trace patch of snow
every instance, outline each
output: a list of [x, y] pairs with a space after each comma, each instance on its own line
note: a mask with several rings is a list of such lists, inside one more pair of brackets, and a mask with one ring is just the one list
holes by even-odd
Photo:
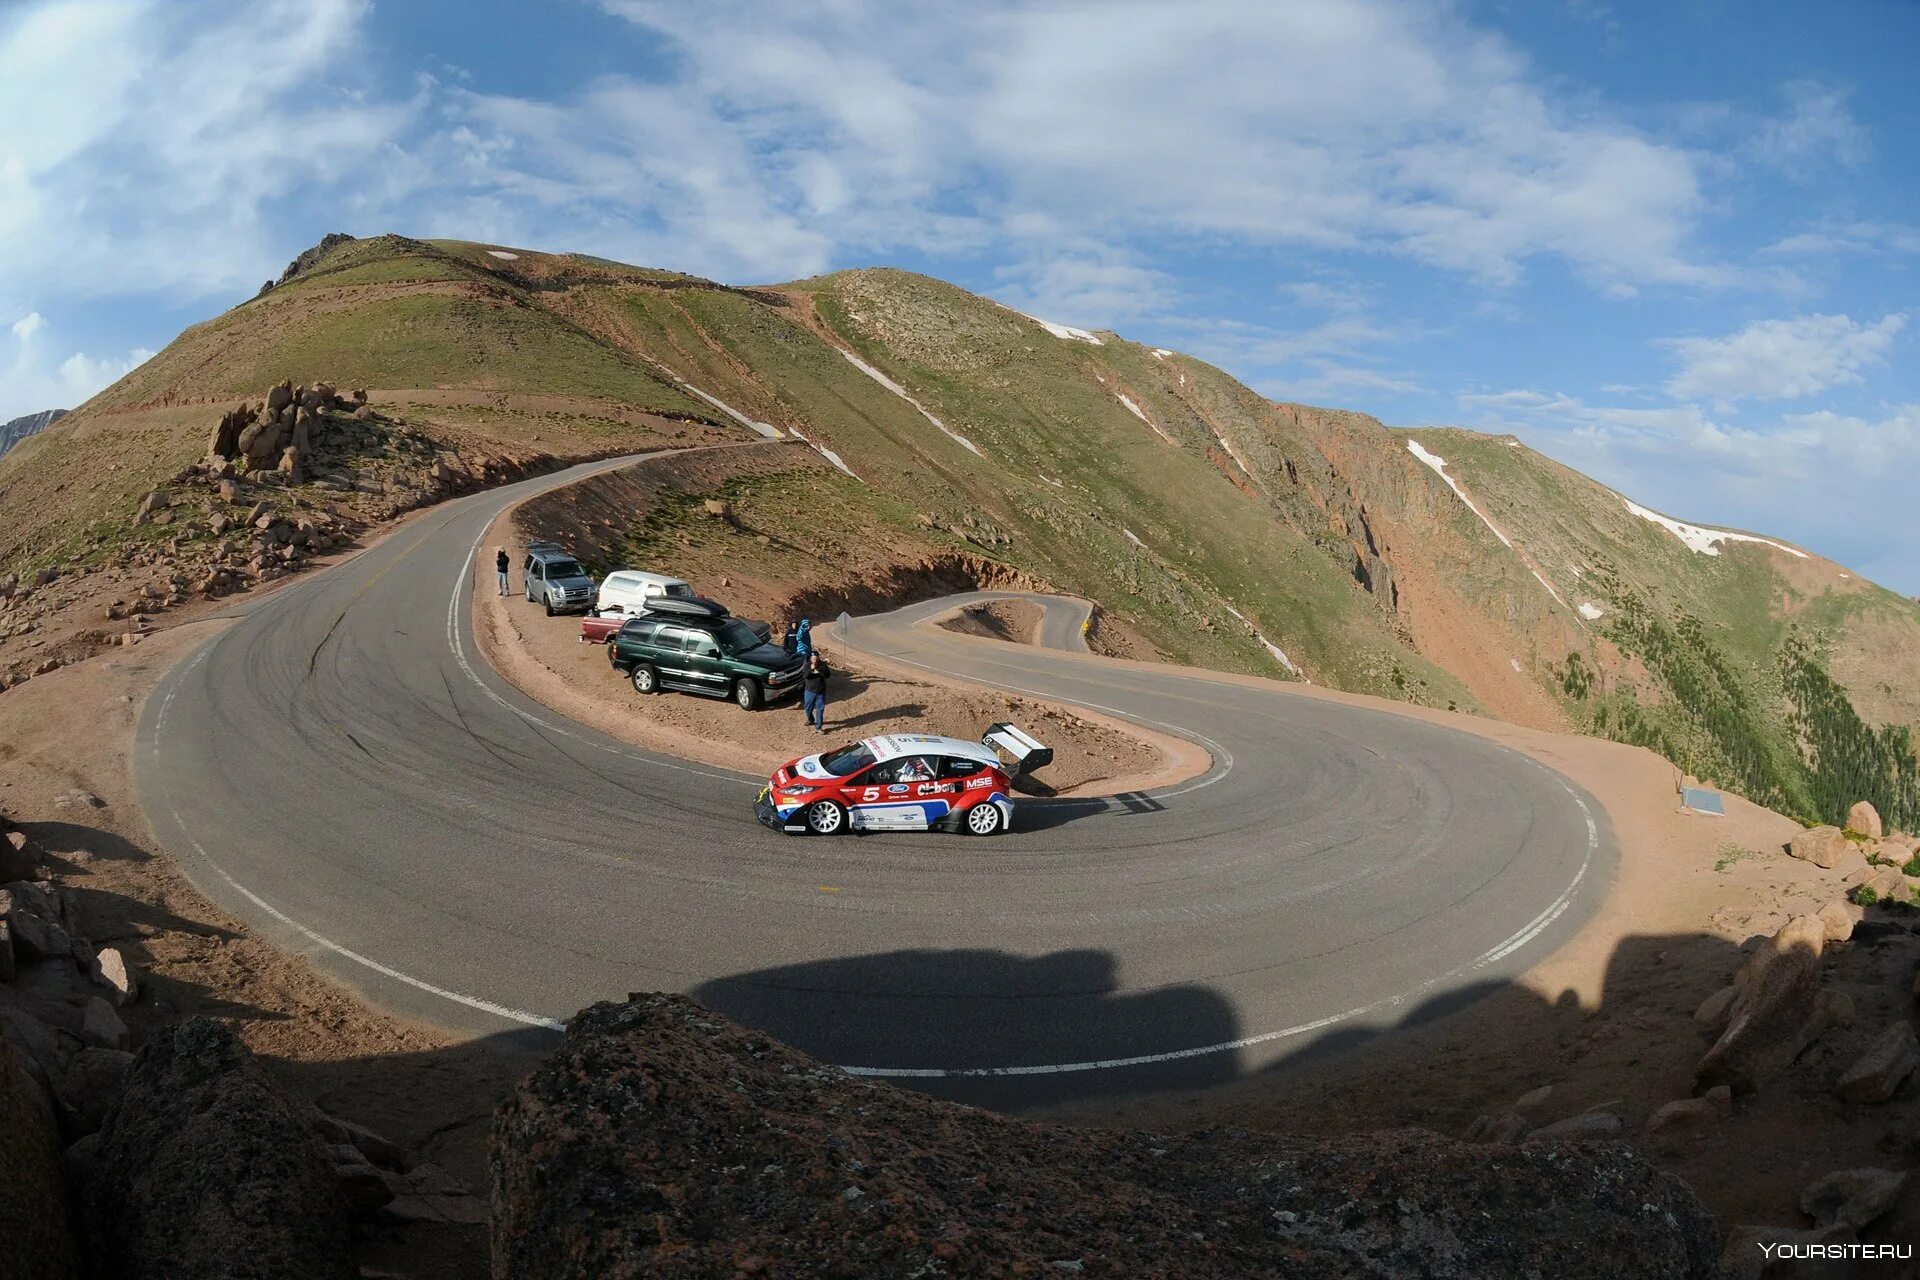
[[791, 434], [797, 439], [811, 446], [824, 458], [846, 475], [857, 480], [860, 479], [837, 452], [807, 437], [798, 428], [791, 428]]
[[1628, 510], [1639, 517], [1665, 528], [1696, 553], [1711, 556], [1719, 556], [1722, 542], [1747, 542], [1771, 546], [1802, 559], [1810, 558], [1806, 552], [1768, 538], [1693, 525], [1662, 515], [1627, 499], [1623, 499]]
[[1123, 533], [1128, 540], [1145, 550], [1145, 543], [1129, 529], [1123, 528]]
[[1127, 410], [1152, 429], [1168, 444], [1177, 444], [1173, 437], [1143, 411], [1140, 406], [1124, 393], [1116, 392], [1117, 399]]
[[1508, 448], [1519, 448], [1523, 447], [1522, 443], [1517, 440], [1509, 440], [1505, 442]]
[[1478, 507], [1459, 482], [1447, 472], [1445, 460], [1427, 449], [1416, 441], [1409, 439], [1407, 448], [1418, 460], [1438, 474], [1443, 480], [1495, 536], [1505, 546], [1517, 552], [1528, 565], [1531, 573], [1555, 601], [1565, 607], [1566, 601], [1555, 588], [1515, 545], [1500, 527]]
[[687, 390], [712, 405], [737, 421], [769, 439], [780, 439], [784, 436], [780, 429], [770, 424], [753, 420], [736, 410], [722, 401], [676, 376], [675, 380]]
[[1054, 323], [1023, 313], [1015, 312], [1039, 325], [1055, 337], [1065, 340], [1085, 342], [1092, 345], [1103, 345], [1102, 340], [1092, 332], [1084, 329]]
[[1447, 464], [1444, 459], [1432, 453], [1418, 442], [1410, 439], [1407, 448], [1419, 461], [1434, 471], [1497, 537], [1503, 545], [1511, 548], [1513, 544], [1506, 534], [1475, 504], [1458, 481], [1447, 473]]
[[1591, 602], [1582, 602], [1578, 607], [1578, 611], [1581, 616], [1589, 621], [1596, 621], [1605, 615], [1605, 609]]
[[1222, 435], [1215, 433], [1215, 438], [1222, 448], [1235, 462], [1249, 478], [1253, 478], [1255, 473], [1235, 446]]
[[1280, 647], [1274, 644], [1263, 635], [1256, 630], [1255, 635], [1259, 641], [1270, 653], [1278, 661], [1291, 673], [1308, 683], [1302, 671]]
[[506, 261], [518, 260], [519, 255], [511, 252], [496, 250], [488, 250], [487, 253], [494, 258]]
[[952, 430], [922, 405], [901, 386], [879, 370], [845, 348], [836, 348], [856, 368], [913, 407], [930, 423], [943, 433], [976, 456], [985, 456], [981, 449], [969, 439]]
[[1566, 601], [1548, 580], [1544, 576], [1539, 569], [1529, 564], [1529, 568], [1537, 580], [1562, 607], [1566, 607]]
[[1245, 615], [1229, 604], [1225, 606], [1228, 612], [1250, 629], [1255, 637], [1285, 669], [1296, 676], [1304, 683], [1311, 684], [1311, 680], [1303, 672], [1280, 647], [1272, 643]]
[[1151, 351], [1155, 357], [1163, 360], [1175, 354], [1171, 349], [1155, 348]]

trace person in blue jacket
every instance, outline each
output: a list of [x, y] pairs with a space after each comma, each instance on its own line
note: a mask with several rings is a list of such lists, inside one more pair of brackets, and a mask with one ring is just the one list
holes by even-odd
[[801, 618], [791, 634], [791, 643], [793, 651], [798, 657], [807, 658], [815, 651], [811, 637], [811, 628], [809, 619]]

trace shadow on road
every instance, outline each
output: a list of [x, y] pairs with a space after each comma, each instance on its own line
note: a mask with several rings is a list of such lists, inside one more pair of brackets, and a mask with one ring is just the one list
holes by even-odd
[[[1229, 1002], [1203, 986], [1178, 986], [1137, 994], [1120, 993], [1115, 959], [1103, 950], [1070, 950], [1030, 958], [991, 950], [914, 950], [775, 967], [701, 984], [691, 994], [711, 1008], [837, 1065], [948, 1072], [941, 1075], [890, 1077], [895, 1084], [978, 1105], [1010, 1108], [1142, 1089], [1150, 1078], [1169, 1088], [1205, 1089], [1237, 1075], [1238, 1057], [1231, 1051], [1125, 1067], [1071, 1070], [1066, 1067], [1190, 1045], [1228, 1043], [1241, 1034]], [[1016, 1074], [969, 1074], [970, 1069], [1028, 1067]]]

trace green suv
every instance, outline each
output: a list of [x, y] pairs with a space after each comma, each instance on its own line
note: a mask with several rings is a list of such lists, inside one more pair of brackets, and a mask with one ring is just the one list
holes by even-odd
[[729, 615], [723, 605], [703, 600], [653, 600], [648, 612], [628, 620], [607, 642], [612, 667], [627, 674], [637, 692], [647, 695], [667, 688], [734, 700], [743, 709], [752, 710], [799, 692], [805, 662], [780, 646], [768, 642], [761, 631], [747, 622]]

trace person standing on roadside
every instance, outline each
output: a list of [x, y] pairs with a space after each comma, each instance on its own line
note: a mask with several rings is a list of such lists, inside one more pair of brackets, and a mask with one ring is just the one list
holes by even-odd
[[802, 617], [798, 622], [792, 635], [792, 648], [797, 657], [806, 658], [815, 652], [811, 636], [810, 620]]
[[496, 569], [498, 584], [498, 594], [503, 597], [509, 594], [509, 573], [510, 563], [507, 551], [503, 547], [496, 550]]
[[825, 658], [817, 651], [810, 654], [802, 685], [802, 699], [803, 713], [816, 733], [824, 733], [824, 718], [826, 702], [826, 686], [832, 672]]

